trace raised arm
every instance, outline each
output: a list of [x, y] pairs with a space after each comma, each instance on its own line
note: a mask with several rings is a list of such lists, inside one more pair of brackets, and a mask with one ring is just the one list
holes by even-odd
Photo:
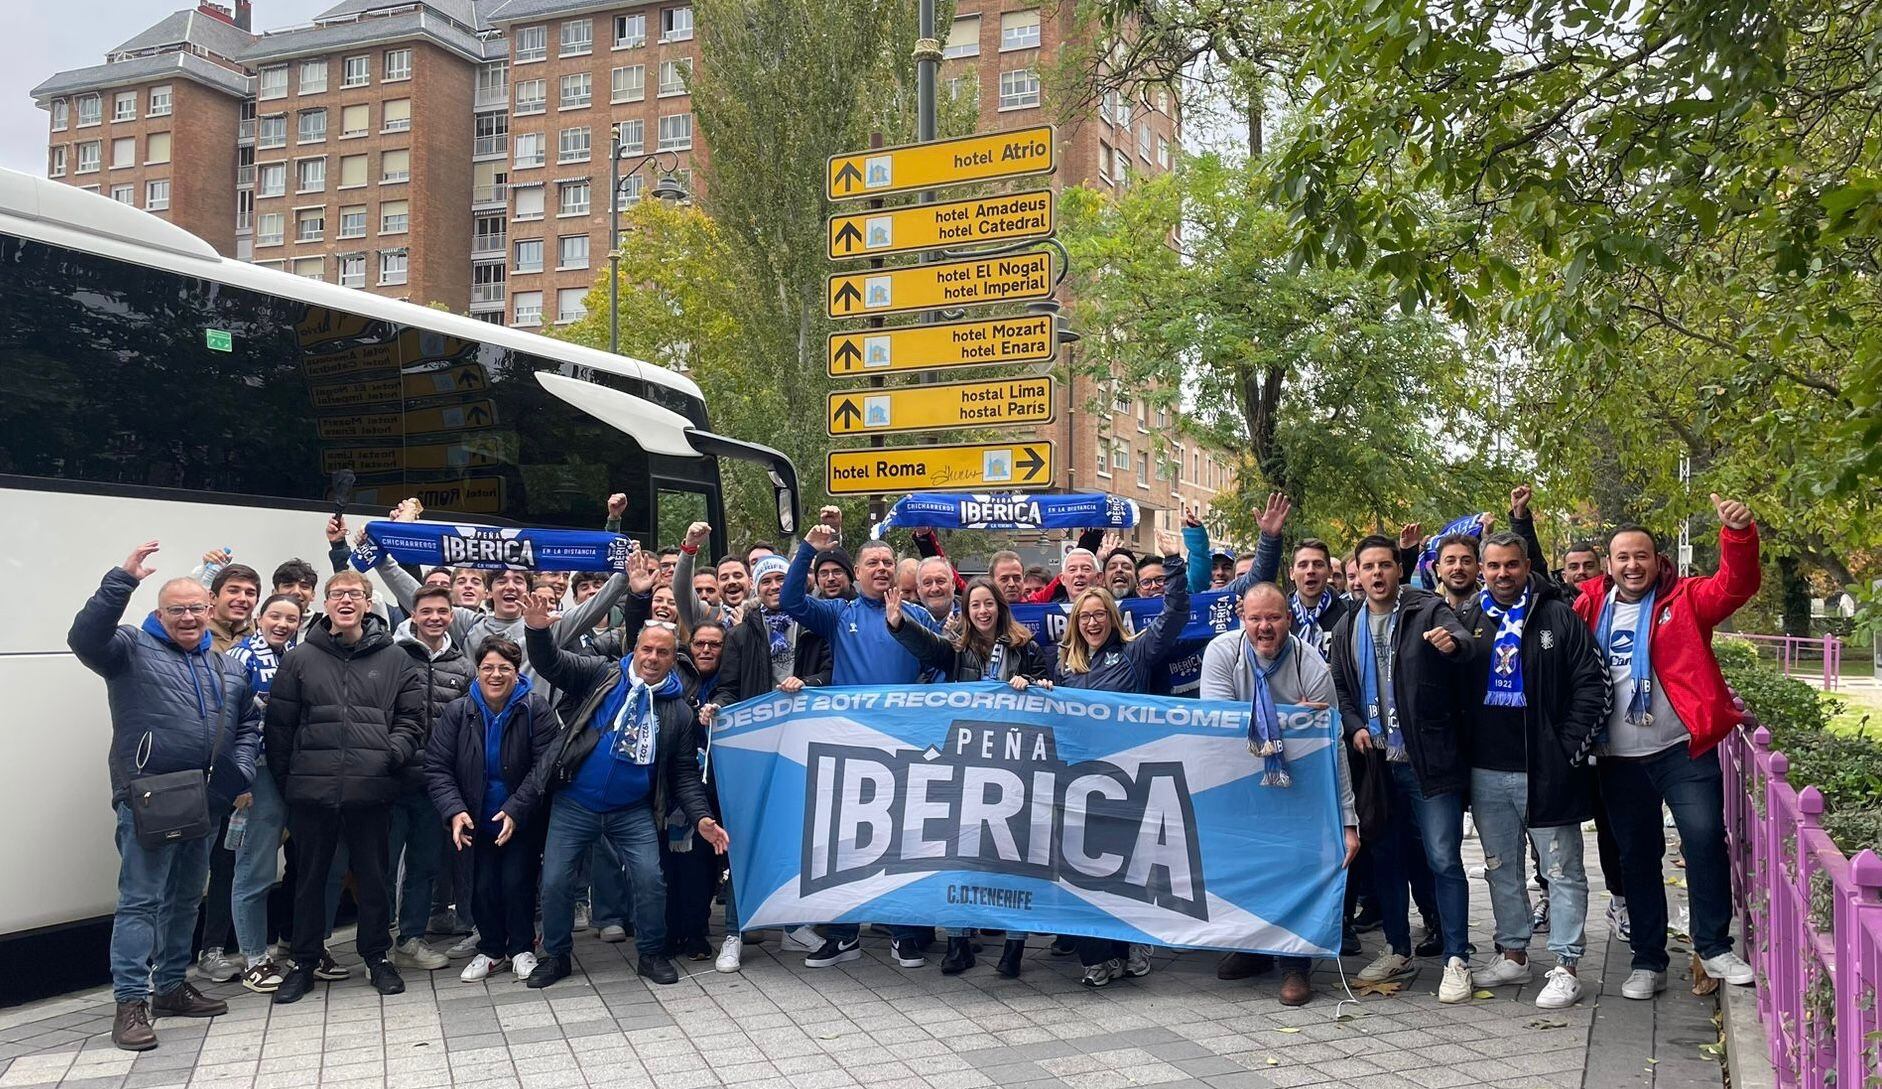
[[525, 645], [526, 659], [536, 674], [553, 687], [564, 692], [586, 695], [611, 667], [610, 661], [601, 657], [578, 654], [559, 645], [552, 630], [554, 614], [548, 601], [540, 595], [524, 595]]
[[639, 587], [644, 580], [649, 595], [658, 560], [638, 549], [629, 559], [629, 571], [615, 572], [594, 595], [565, 612], [553, 627], [558, 645], [572, 648], [617, 604], [629, 596], [631, 592], [640, 593]]
[[680, 551], [673, 579], [672, 588], [682, 629], [689, 632], [712, 614], [711, 608], [698, 599], [693, 583], [697, 555], [701, 547], [710, 540], [711, 526], [704, 522], [694, 522], [687, 529]]
[[1159, 533], [1159, 548], [1165, 552], [1166, 586], [1162, 611], [1126, 649], [1146, 669], [1167, 660], [1176, 650], [1189, 617], [1190, 594], [1185, 578], [1185, 563], [1175, 552], [1175, 542], [1160, 540], [1168, 534]]
[[1727, 619], [1755, 595], [1760, 587], [1759, 536], [1750, 511], [1745, 504], [1713, 494], [1711, 498], [1721, 520], [1719, 568], [1711, 575], [1695, 577], [1688, 588], [1700, 624], [1708, 630]]
[[806, 538], [800, 543], [787, 571], [780, 598], [780, 610], [811, 630], [828, 639], [834, 636], [839, 603], [810, 597], [806, 588], [816, 552], [834, 546], [835, 533], [826, 525], [812, 527]]
[[[1189, 592], [1194, 593], [1208, 589], [1212, 559], [1211, 545], [1207, 529], [1196, 514], [1185, 510], [1182, 535], [1188, 558], [1187, 576]], [[1166, 589], [1169, 584], [1166, 571]]]
[[142, 580], [155, 571], [147, 561], [158, 549], [158, 542], [153, 540], [139, 546], [122, 565], [107, 572], [102, 579], [98, 589], [78, 612], [68, 632], [67, 644], [79, 661], [101, 676], [110, 677], [122, 670], [128, 661], [130, 635], [120, 633], [118, 627], [132, 595]]
[[903, 604], [899, 587], [891, 586], [885, 596], [885, 622], [896, 641], [925, 667], [944, 671], [952, 675], [956, 665], [956, 649], [941, 635], [914, 619], [915, 610]]

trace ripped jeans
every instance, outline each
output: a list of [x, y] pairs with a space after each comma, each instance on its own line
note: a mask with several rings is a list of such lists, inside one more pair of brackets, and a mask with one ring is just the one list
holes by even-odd
[[1533, 934], [1532, 917], [1524, 871], [1527, 855], [1524, 844], [1525, 832], [1536, 851], [1547, 886], [1550, 909], [1550, 927], [1547, 945], [1559, 962], [1574, 965], [1584, 953], [1584, 931], [1589, 891], [1584, 869], [1581, 827], [1577, 824], [1556, 827], [1524, 828], [1527, 805], [1527, 777], [1525, 773], [1471, 769], [1471, 807], [1485, 858], [1485, 877], [1489, 886], [1495, 926], [1494, 942], [1498, 950], [1526, 951]]

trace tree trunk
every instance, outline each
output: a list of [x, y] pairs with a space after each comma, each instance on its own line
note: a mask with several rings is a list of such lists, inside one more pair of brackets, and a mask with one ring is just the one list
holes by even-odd
[[1811, 633], [1810, 586], [1801, 573], [1801, 564], [1793, 555], [1779, 556], [1776, 562], [1780, 578], [1781, 597], [1780, 601], [1781, 623], [1784, 634], [1797, 637], [1808, 637]]

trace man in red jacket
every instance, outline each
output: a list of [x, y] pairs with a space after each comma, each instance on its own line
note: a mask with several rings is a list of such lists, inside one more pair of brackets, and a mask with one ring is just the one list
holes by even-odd
[[1609, 538], [1606, 574], [1581, 583], [1574, 610], [1589, 624], [1609, 670], [1612, 698], [1604, 741], [1596, 751], [1602, 791], [1620, 851], [1631, 916], [1632, 971], [1621, 990], [1626, 998], [1647, 1000], [1666, 987], [1666, 903], [1662, 870], [1665, 849], [1661, 804], [1670, 808], [1680, 835], [1689, 888], [1692, 939], [1708, 975], [1744, 986], [1754, 981], [1755, 971], [1732, 951], [1730, 876], [1724, 838], [1722, 778], [1716, 745], [1741, 719], [1711, 648], [1711, 631], [1755, 595], [1760, 583], [1758, 536], [1746, 504], [1711, 496], [1721, 521], [1719, 570], [1710, 576], [1680, 577], [1646, 528], [1622, 525]]

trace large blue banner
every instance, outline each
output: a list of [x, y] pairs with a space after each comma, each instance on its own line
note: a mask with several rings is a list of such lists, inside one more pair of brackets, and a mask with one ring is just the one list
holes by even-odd
[[1027, 530], [1104, 528], [1127, 529], [1137, 524], [1139, 511], [1135, 501], [1106, 493], [1047, 494], [1000, 493], [984, 494], [914, 493], [902, 497], [870, 532], [876, 539], [892, 528]]
[[755, 698], [720, 712], [713, 731], [713, 768], [731, 847], [739, 925], [746, 929], [829, 922], [957, 926], [1102, 937], [1157, 945], [1332, 956], [1338, 951], [1344, 892], [1343, 839], [1335, 778], [1336, 711], [1290, 706], [1280, 708], [1292, 787], [1261, 786], [1263, 760], [1248, 751], [1246, 704], [1068, 690], [1015, 692], [1001, 684], [822, 688]]
[[367, 522], [364, 541], [352, 552], [351, 565], [359, 571], [369, 571], [384, 553], [399, 563], [498, 570], [587, 571], [622, 571], [639, 544], [632, 538], [609, 532], [385, 521]]
[[[1189, 615], [1178, 648], [1169, 661], [1170, 691], [1176, 695], [1193, 695], [1199, 688], [1202, 651], [1209, 640], [1237, 625], [1235, 603], [1225, 591], [1209, 591], [1191, 595]], [[1043, 605], [1016, 605], [1011, 608], [1015, 619], [1033, 632], [1036, 639], [1049, 649], [1057, 644], [1069, 622], [1069, 601]], [[1162, 612], [1164, 602], [1161, 597], [1149, 598], [1127, 598], [1117, 603], [1126, 627], [1134, 631]]]

